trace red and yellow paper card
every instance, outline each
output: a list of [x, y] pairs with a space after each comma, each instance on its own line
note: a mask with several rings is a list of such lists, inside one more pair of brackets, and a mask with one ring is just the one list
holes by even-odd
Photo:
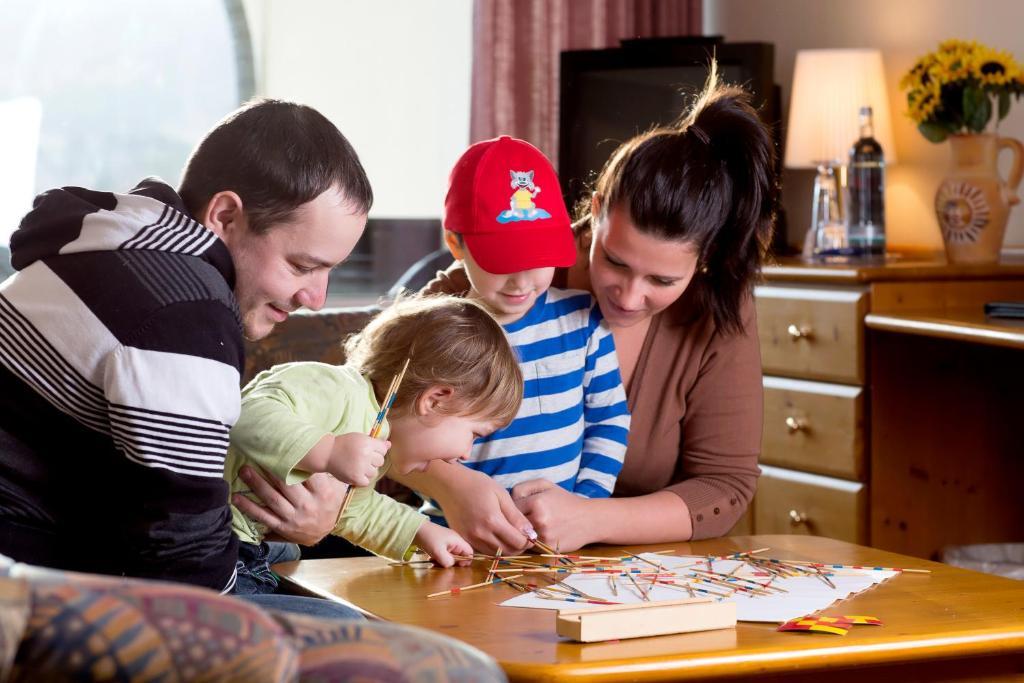
[[846, 635], [851, 627], [855, 625], [882, 625], [881, 620], [875, 617], [859, 615], [845, 615], [836, 617], [824, 616], [815, 617], [810, 616], [793, 619], [782, 624], [777, 630], [782, 631], [803, 631], [829, 633], [835, 635]]

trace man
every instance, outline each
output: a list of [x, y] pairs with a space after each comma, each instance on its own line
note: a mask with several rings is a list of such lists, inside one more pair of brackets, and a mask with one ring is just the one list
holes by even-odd
[[216, 125], [192, 153], [177, 191], [157, 179], [146, 179], [126, 195], [67, 187], [42, 193], [11, 239], [12, 263], [17, 272], [0, 285], [0, 552], [22, 562], [85, 571], [181, 581], [224, 591], [232, 589], [237, 552], [222, 472], [229, 430], [239, 413], [244, 338], [261, 339], [296, 309], [323, 307], [329, 270], [348, 256], [364, 229], [373, 194], [357, 155], [335, 126], [310, 107], [264, 99], [240, 108]]

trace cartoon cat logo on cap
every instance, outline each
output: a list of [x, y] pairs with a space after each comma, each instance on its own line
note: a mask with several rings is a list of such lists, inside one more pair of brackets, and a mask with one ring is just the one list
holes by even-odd
[[520, 221], [532, 221], [550, 218], [550, 214], [543, 209], [537, 207], [533, 200], [541, 192], [541, 188], [534, 183], [534, 170], [518, 171], [510, 170], [511, 187], [514, 191], [510, 199], [510, 209], [499, 214], [496, 220], [500, 223], [506, 223]]

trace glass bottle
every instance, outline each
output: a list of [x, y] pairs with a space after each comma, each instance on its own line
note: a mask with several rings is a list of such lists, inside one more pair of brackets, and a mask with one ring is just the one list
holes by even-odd
[[885, 166], [883, 150], [874, 137], [871, 106], [864, 106], [859, 109], [860, 137], [853, 145], [850, 151], [848, 170], [849, 209], [848, 216], [849, 225], [848, 238], [851, 250], [855, 256], [882, 256], [885, 252], [884, 197], [884, 172]]

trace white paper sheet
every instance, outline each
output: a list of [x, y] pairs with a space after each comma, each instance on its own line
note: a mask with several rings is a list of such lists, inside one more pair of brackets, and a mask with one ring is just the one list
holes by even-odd
[[[737, 620], [742, 621], [780, 623], [825, 609], [833, 603], [877, 585], [899, 573], [899, 572], [843, 569], [826, 572], [835, 589], [816, 577], [773, 578], [770, 585], [785, 589], [786, 593], [759, 595], [737, 591], [729, 598], [715, 598], [731, 600], [737, 603]], [[626, 604], [637, 604], [644, 601], [637, 589], [627, 577], [617, 577], [617, 595], [613, 594], [606, 573], [597, 574], [555, 575], [566, 583], [596, 598]], [[547, 609], [582, 609], [599, 606], [588, 603], [543, 599], [531, 594], [522, 594], [502, 602], [501, 606]], [[683, 573], [688, 565], [707, 570], [706, 558], [701, 557], [645, 554], [640, 557], [659, 563], [670, 571]], [[675, 600], [691, 597], [687, 591], [662, 585], [651, 586], [648, 594], [651, 601]], [[743, 563], [735, 560], [713, 560], [713, 571], [727, 574]], [[766, 582], [771, 578], [751, 570], [748, 565], [735, 572], [734, 577]], [[635, 566], [645, 571], [654, 568], [636, 559]], [[710, 591], [727, 592], [724, 588], [704, 584]], [[650, 580], [639, 580], [645, 590], [650, 586]]]

